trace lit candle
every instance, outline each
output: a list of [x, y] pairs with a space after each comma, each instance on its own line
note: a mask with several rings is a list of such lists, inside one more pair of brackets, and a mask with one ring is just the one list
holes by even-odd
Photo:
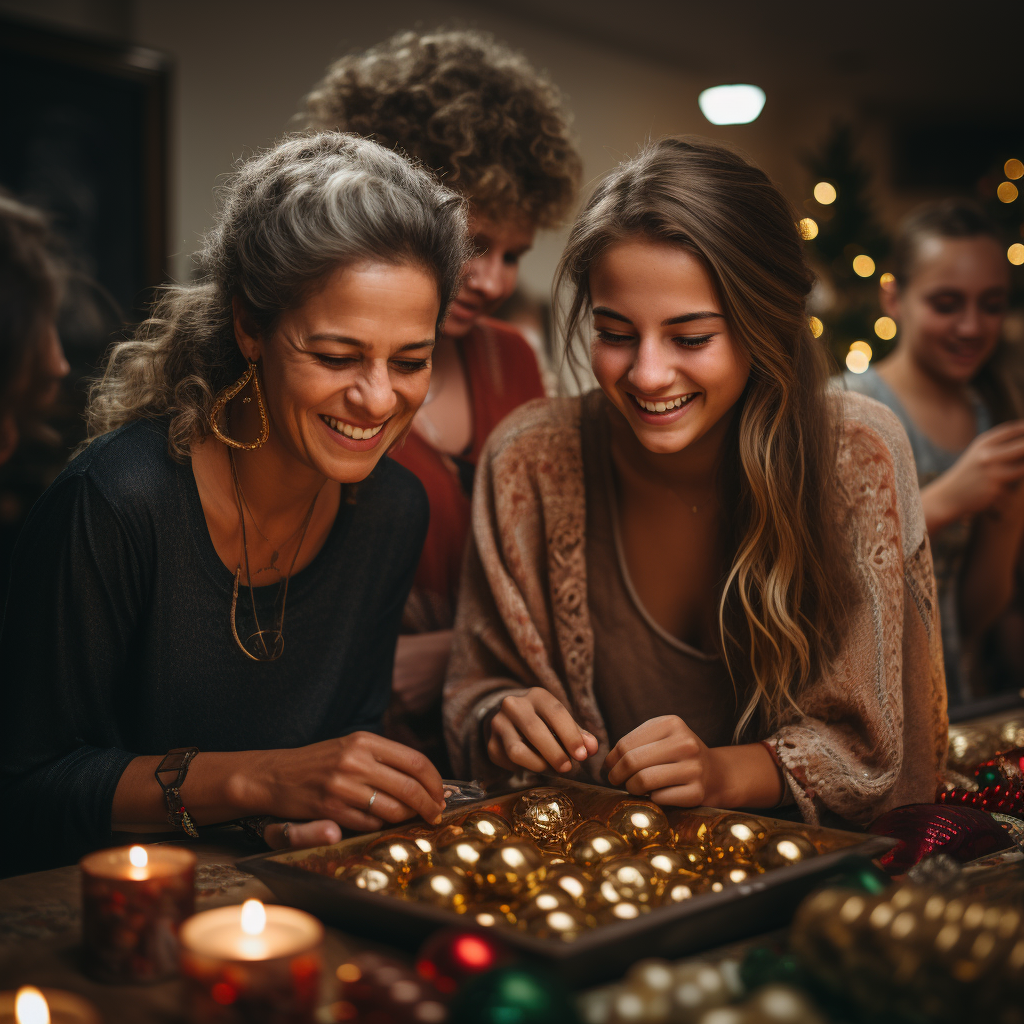
[[174, 846], [131, 846], [98, 851], [81, 860], [83, 908], [82, 938], [84, 967], [97, 980], [116, 982], [148, 982], [162, 980], [175, 975], [178, 964], [177, 932], [182, 922], [194, 912], [194, 881], [196, 858], [189, 850]]
[[264, 1024], [302, 1024], [313, 1021], [319, 997], [322, 960], [323, 927], [315, 917], [294, 908], [276, 905], [265, 906], [254, 898], [241, 905], [207, 910], [189, 919], [181, 928], [181, 972], [187, 984], [190, 1020], [202, 1024], [233, 1024], [257, 1020]]
[[73, 993], [54, 989], [41, 989], [31, 986], [24, 986], [15, 992], [0, 992], [0, 1024], [100, 1024], [100, 1018], [91, 1003]]

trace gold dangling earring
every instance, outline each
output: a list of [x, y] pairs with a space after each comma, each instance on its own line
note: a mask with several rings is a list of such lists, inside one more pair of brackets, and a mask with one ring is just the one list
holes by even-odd
[[[269, 437], [269, 420], [266, 412], [260, 387], [256, 363], [250, 361], [247, 369], [238, 381], [219, 392], [211, 409], [210, 417], [211, 429], [214, 435], [226, 445], [232, 448], [244, 450], [255, 450], [265, 444]], [[245, 443], [234, 440], [222, 432], [218, 421], [228, 402], [235, 397], [246, 387], [250, 380], [252, 381], [261, 421], [261, 431], [259, 437], [253, 442]]]

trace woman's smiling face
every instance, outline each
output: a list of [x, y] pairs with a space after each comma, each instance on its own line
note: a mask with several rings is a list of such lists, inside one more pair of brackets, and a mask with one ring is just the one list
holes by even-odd
[[591, 353], [593, 371], [604, 393], [627, 421], [642, 445], [653, 453], [676, 453], [696, 443], [721, 423], [742, 395], [751, 369], [749, 358], [731, 334], [713, 283], [701, 261], [688, 250], [667, 242], [634, 237], [611, 246], [595, 263], [588, 278], [594, 325]]
[[394, 442], [403, 436], [427, 394], [439, 303], [435, 279], [420, 266], [361, 264], [334, 270], [301, 306], [282, 315], [268, 342], [249, 336], [236, 313], [236, 335], [245, 357], [261, 360], [261, 381], [270, 422], [271, 443], [284, 448], [288, 455], [333, 481], [352, 483], [365, 479]]

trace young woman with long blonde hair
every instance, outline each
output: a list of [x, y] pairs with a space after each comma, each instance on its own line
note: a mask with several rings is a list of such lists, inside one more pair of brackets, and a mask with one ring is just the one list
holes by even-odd
[[473, 527], [446, 693], [447, 735], [457, 772], [468, 777], [497, 769], [575, 772], [666, 804], [769, 807], [793, 800], [812, 822], [827, 810], [848, 820], [867, 821], [888, 807], [932, 798], [945, 746], [945, 693], [931, 557], [907, 438], [894, 416], [872, 400], [828, 390], [825, 357], [808, 330], [804, 302], [812, 284], [791, 209], [764, 173], [730, 151], [700, 139], [669, 138], [650, 146], [601, 183], [573, 228], [557, 277], [566, 302], [565, 337], [585, 337], [600, 389], [580, 398], [525, 406], [492, 435], [479, 465]]

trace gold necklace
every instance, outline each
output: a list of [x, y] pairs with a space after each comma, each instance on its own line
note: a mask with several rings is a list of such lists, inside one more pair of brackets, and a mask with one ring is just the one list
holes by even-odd
[[[256, 608], [249, 562], [243, 505], [243, 498], [232, 453], [229, 449], [228, 455], [239, 514], [243, 544], [243, 556], [252, 609], [256, 630], [243, 645], [236, 628], [236, 611], [239, 586], [242, 568], [240, 563], [236, 571], [233, 589], [230, 620], [232, 633], [236, 643], [246, 656], [255, 661], [274, 661], [282, 655], [284, 646], [283, 630], [288, 584], [304, 540], [321, 488], [313, 498], [301, 524], [301, 535], [288, 571], [279, 584], [275, 607], [280, 599], [280, 609], [276, 629], [266, 631], [260, 627]], [[279, 553], [275, 550], [272, 561], [276, 558]], [[246, 644], [252, 644], [252, 650]]]

